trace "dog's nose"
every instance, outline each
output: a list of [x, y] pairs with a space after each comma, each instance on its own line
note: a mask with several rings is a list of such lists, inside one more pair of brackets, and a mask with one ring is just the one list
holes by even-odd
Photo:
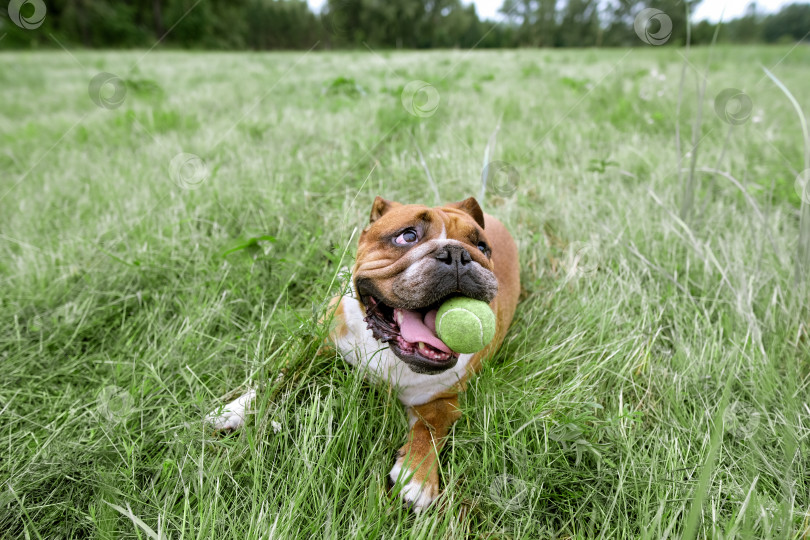
[[442, 247], [435, 255], [436, 259], [448, 265], [455, 266], [462, 266], [468, 264], [472, 259], [470, 254], [464, 247], [457, 245], [451, 244]]

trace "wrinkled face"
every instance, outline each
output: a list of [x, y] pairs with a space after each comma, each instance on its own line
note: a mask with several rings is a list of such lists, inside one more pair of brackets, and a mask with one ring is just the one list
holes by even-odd
[[366, 320], [376, 339], [389, 345], [392, 351], [414, 371], [421, 373], [437, 373], [455, 366], [459, 355], [451, 350], [435, 335], [435, 312], [445, 299], [458, 295], [491, 302], [497, 292], [497, 280], [493, 272], [490, 246], [485, 235], [483, 214], [475, 199], [435, 208], [418, 205], [402, 205], [386, 201], [378, 197], [372, 210], [371, 223], [362, 234], [359, 242], [357, 260], [353, 273], [356, 289], [366, 310]]

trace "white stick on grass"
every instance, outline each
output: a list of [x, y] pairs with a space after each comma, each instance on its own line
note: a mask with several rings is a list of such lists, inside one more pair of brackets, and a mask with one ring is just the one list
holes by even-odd
[[[798, 284], [805, 280], [810, 269], [810, 204], [807, 200], [808, 186], [803, 184], [803, 193], [800, 193], [800, 213], [799, 236], [794, 282]], [[761, 66], [765, 73], [786, 96], [793, 106], [800, 121], [804, 143], [804, 171], [810, 170], [810, 132], [808, 128], [807, 120], [800, 105], [786, 86], [770, 71], [766, 67]]]
[[497, 141], [497, 136], [501, 126], [502, 115], [499, 119], [494, 131], [492, 133], [485, 148], [482, 170], [481, 181], [482, 184], [480, 197], [479, 201], [483, 204], [486, 195], [487, 179], [489, 171], [488, 165], [491, 161], [493, 155], [494, 157]]
[[440, 205], [442, 201], [439, 193], [438, 188], [431, 174], [427, 164], [420, 147], [415, 138], [411, 134], [411, 138], [415, 146], [422, 166], [426, 174], [426, 178], [434, 193], [435, 204]]

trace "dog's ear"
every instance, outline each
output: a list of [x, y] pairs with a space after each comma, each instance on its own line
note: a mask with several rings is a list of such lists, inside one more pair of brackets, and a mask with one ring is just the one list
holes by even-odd
[[462, 201], [445, 205], [449, 207], [458, 209], [467, 213], [471, 216], [481, 228], [485, 228], [484, 214], [478, 203], [473, 196]]
[[401, 205], [396, 202], [386, 200], [379, 196], [377, 196], [374, 201], [371, 211], [370, 215], [369, 224], [373, 223], [381, 217], [390, 210], [396, 207]]

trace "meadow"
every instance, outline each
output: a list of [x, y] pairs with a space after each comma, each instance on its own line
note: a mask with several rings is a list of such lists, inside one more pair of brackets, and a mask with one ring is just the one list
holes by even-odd
[[[668, 46], [605, 50], [251, 53], [50, 51], [0, 53], [0, 363], [0, 536], [10, 538], [805, 538], [810, 532], [810, 304], [808, 267], [799, 262], [803, 171], [809, 167], [797, 108], [763, 69], [769, 69], [806, 113], [810, 110], [810, 48], [789, 46], [680, 49]], [[370, 385], [338, 357], [323, 350], [325, 300], [337, 293], [375, 195], [429, 205], [473, 196], [512, 230], [520, 249], [523, 296], [507, 342], [462, 395], [462, 413], [442, 454], [442, 496], [430, 511], [414, 516], [387, 490], [386, 475], [409, 427], [393, 391]], [[266, 387], [242, 433], [215, 437], [200, 419], [249, 384]]]

